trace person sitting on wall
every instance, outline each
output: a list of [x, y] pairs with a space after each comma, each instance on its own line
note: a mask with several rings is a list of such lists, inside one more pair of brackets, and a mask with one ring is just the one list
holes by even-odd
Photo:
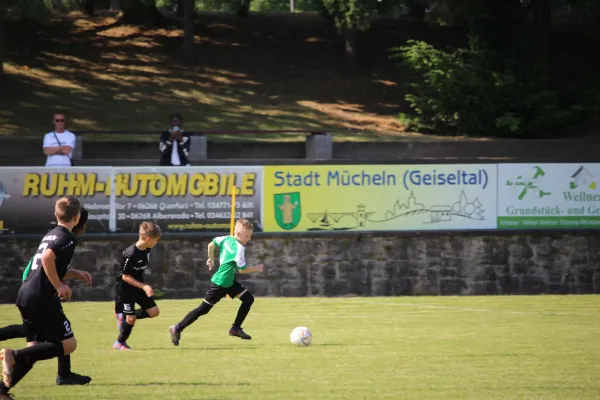
[[182, 129], [183, 120], [181, 114], [176, 113], [171, 115], [171, 128], [161, 134], [159, 149], [161, 153], [160, 164], [162, 166], [188, 166], [192, 164], [188, 161], [188, 157], [190, 150], [191, 140], [191, 136]]

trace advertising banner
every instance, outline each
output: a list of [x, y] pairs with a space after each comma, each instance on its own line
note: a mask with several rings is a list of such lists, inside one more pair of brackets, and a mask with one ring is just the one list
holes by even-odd
[[496, 229], [496, 207], [497, 173], [495, 164], [471, 165], [444, 165], [294, 166], [265, 166], [264, 216], [265, 231], [274, 232], [338, 231], [343, 230], [365, 231], [454, 230]]
[[65, 195], [71, 195], [79, 197], [89, 211], [89, 221], [87, 226], [88, 232], [107, 232], [109, 227], [110, 191], [110, 179], [113, 169], [109, 167], [87, 168], [79, 167], [69, 168], [68, 173], [62, 168], [34, 167], [12, 167], [8, 168], [0, 168], [0, 231], [4, 233], [38, 233], [43, 234], [56, 225], [56, 220], [54, 216], [54, 205], [56, 200]]
[[261, 216], [262, 178], [263, 166], [251, 167], [149, 167], [115, 168], [117, 232], [137, 232], [140, 222], [147, 220], [156, 221], [165, 231], [216, 231], [229, 232], [232, 186], [236, 186], [236, 219], [242, 217], [252, 222], [257, 232], [262, 230]]
[[0, 167], [0, 232], [4, 234], [23, 233], [44, 234], [55, 225], [54, 202], [64, 195], [78, 196], [90, 213], [88, 233], [118, 232], [135, 233], [143, 220], [156, 221], [165, 232], [199, 231], [228, 232], [230, 227], [232, 187], [236, 187], [236, 218], [247, 218], [254, 224], [256, 232], [385, 231], [452, 231], [486, 229], [523, 229], [600, 228], [600, 164], [447, 164], [443, 165], [387, 165], [168, 167], [76, 167], [68, 168], [28, 167]]
[[229, 232], [230, 223], [232, 186], [236, 186], [236, 218], [245, 217], [253, 223], [257, 232], [262, 230], [261, 214], [262, 182], [262, 166], [254, 167], [179, 167], [101, 168], [75, 167], [67, 169], [40, 167], [0, 168], [0, 232], [5, 234], [18, 233], [45, 233], [56, 225], [54, 214], [54, 204], [58, 198], [69, 195], [78, 196], [90, 214], [87, 229], [88, 233], [121, 232], [137, 232], [140, 223], [145, 220], [157, 222], [164, 231], [204, 231]]
[[600, 177], [600, 164], [499, 164], [498, 191], [498, 229], [505, 229], [584, 228], [600, 228], [600, 189], [597, 182]]

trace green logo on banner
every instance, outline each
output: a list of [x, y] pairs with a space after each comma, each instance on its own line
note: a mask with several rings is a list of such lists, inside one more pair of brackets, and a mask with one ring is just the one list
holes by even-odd
[[529, 178], [524, 178], [523, 175], [519, 175], [514, 181], [509, 179], [506, 183], [506, 186], [513, 186], [520, 189], [519, 190], [518, 200], [523, 200], [527, 196], [534, 198], [542, 198], [551, 195], [551, 192], [546, 192], [539, 183], [546, 174], [544, 170], [540, 166], [535, 166]]
[[276, 222], [282, 229], [289, 230], [294, 229], [299, 224], [301, 217], [300, 192], [295, 192], [291, 193], [274, 194], [274, 209]]

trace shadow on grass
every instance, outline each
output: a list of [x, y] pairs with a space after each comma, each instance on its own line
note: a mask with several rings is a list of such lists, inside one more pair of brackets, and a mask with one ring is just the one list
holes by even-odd
[[100, 383], [94, 382], [89, 386], [129, 386], [136, 387], [159, 386], [249, 386], [252, 384], [244, 382], [226, 382], [220, 383], [198, 382], [148, 382], [140, 383], [120, 382]]
[[[175, 351], [226, 351], [249, 350], [256, 350], [264, 348], [269, 348], [276, 347], [278, 348], [292, 345], [285, 343], [278, 344], [258, 344], [255, 346], [239, 346], [233, 345], [229, 346], [209, 347], [178, 347]], [[341, 343], [314, 343], [309, 347], [348, 347], [348, 345]], [[151, 351], [174, 350], [173, 346], [169, 347], [157, 347], [142, 349], [136, 349], [136, 351]]]
[[328, 347], [348, 347], [348, 345], [347, 344], [337, 343], [315, 343], [311, 344], [311, 347], [316, 346], [314, 347], [319, 347], [323, 346]]
[[193, 351], [233, 351], [251, 349], [259, 349], [266, 346], [259, 346], [261, 345], [253, 346], [235, 346], [233, 345], [229, 347], [222, 346], [224, 347], [179, 347], [175, 349], [175, 346], [167, 347], [160, 347], [140, 349], [136, 349], [136, 351], [155, 351], [160, 350]]

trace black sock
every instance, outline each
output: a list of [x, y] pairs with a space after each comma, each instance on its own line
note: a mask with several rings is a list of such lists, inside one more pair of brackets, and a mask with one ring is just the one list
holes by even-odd
[[195, 309], [191, 311], [185, 316], [181, 322], [176, 325], [176, 329], [180, 332], [188, 326], [195, 322], [201, 315], [205, 315], [211, 310], [213, 306], [203, 301], [200, 306]]
[[26, 337], [27, 332], [25, 325], [11, 325], [0, 328], [0, 341], [3, 341], [15, 338], [21, 338]]
[[38, 361], [55, 358], [64, 355], [64, 348], [62, 343], [43, 342], [33, 346], [14, 351], [15, 363], [28, 362], [32, 364]]
[[124, 320], [120, 327], [120, 333], [118, 339], [119, 343], [125, 343], [128, 339], [130, 335], [134, 325], [130, 325], [126, 320]]
[[235, 320], [233, 326], [237, 328], [241, 328], [241, 326], [247, 316], [254, 301], [254, 298], [252, 294], [246, 291], [239, 299], [243, 302], [240, 306]]
[[58, 376], [62, 378], [64, 378], [68, 377], [71, 373], [71, 366], [70, 355], [64, 355], [59, 357], [58, 358]]
[[137, 319], [143, 319], [148, 318], [150, 317], [146, 310], [144, 309], [137, 309], [135, 313]]
[[11, 381], [11, 387], [14, 387], [32, 368], [35, 362], [27, 360], [22, 362], [16, 363], [13, 369]]

